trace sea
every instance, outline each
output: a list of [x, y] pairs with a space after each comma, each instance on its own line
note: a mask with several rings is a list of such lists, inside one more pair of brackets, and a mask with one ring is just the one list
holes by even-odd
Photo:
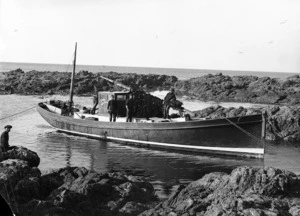
[[[100, 72], [111, 72], [126, 73], [149, 74], [170, 75], [175, 76], [179, 79], [188, 79], [202, 76], [208, 74], [214, 74], [221, 73], [225, 75], [236, 76], [250, 75], [259, 77], [263, 77], [268, 76], [274, 78], [284, 79], [291, 76], [297, 75], [297, 73], [287, 72], [277, 72], [255, 71], [248, 71], [226, 70], [198, 69], [167, 68], [141, 67], [115, 66], [95, 65], [76, 65], [76, 73], [83, 70], [95, 73]], [[0, 72], [5, 72], [13, 70], [20, 69], [19, 68], [26, 72], [34, 70], [39, 71], [49, 71], [68, 72], [72, 72], [72, 65], [64, 64], [50, 64], [28, 63], [2, 62], [0, 62]]]
[[[266, 153], [264, 159], [254, 159], [191, 153], [167, 150], [162, 150], [124, 145], [112, 142], [103, 141], [59, 133], [54, 129], [37, 113], [36, 109], [37, 103], [52, 99], [67, 100], [69, 96], [55, 95], [50, 96], [46, 95], [0, 95], [0, 128], [4, 128], [7, 123], [13, 126], [10, 135], [10, 145], [23, 146], [33, 151], [37, 152], [41, 160], [39, 168], [43, 173], [47, 173], [53, 170], [69, 166], [77, 166], [96, 171], [100, 173], [113, 171], [120, 172], [130, 175], [142, 176], [154, 186], [157, 195], [162, 199], [166, 199], [181, 185], [186, 185], [191, 182], [199, 179], [209, 172], [222, 172], [229, 173], [238, 166], [269, 167], [273, 167], [285, 169], [300, 175], [300, 149], [288, 143], [281, 143], [267, 142], [266, 147]], [[192, 111], [199, 110], [212, 105], [220, 105], [226, 107], [255, 107], [266, 106], [262, 104], [240, 103], [229, 103], [205, 102], [180, 98], [186, 108]], [[20, 68], [25, 71], [33, 70], [44, 71], [61, 71], [62, 65], [50, 66], [46, 64], [44, 68], [41, 64], [25, 64], [18, 63], [13, 67], [11, 62], [9, 68], [5, 63], [1, 70], [4, 71]], [[169, 70], [162, 69], [170, 72], [166, 75], [175, 75], [181, 79], [185, 79], [198, 76], [206, 73], [202, 72], [190, 71], [185, 75], [185, 70], [178, 69], [174, 74]], [[75, 96], [74, 100], [76, 104], [88, 106], [92, 106], [93, 97], [79, 97]], [[145, 69], [141, 72], [134, 68], [137, 73], [157, 73], [155, 69]], [[161, 98], [165, 97], [166, 92], [157, 91], [150, 93]], [[108, 70], [120, 72], [116, 66]], [[121, 72], [132, 72], [131, 70], [124, 68]], [[95, 67], [90, 65], [90, 68], [81, 68], [84, 70], [90, 70]], [[96, 66], [95, 71], [102, 71], [100, 66]], [[281, 75], [277, 78], [283, 78], [287, 76], [285, 73], [285, 76]], [[266, 72], [263, 76], [272, 76]]]

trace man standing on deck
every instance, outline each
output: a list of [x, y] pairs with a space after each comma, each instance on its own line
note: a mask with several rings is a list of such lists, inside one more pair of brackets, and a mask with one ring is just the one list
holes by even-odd
[[114, 100], [114, 95], [111, 95], [111, 100], [108, 101], [108, 105], [107, 108], [110, 115], [110, 122], [112, 122], [112, 119], [114, 123], [116, 121], [117, 111], [117, 103], [115, 99]]
[[163, 114], [165, 119], [168, 118], [169, 114], [170, 104], [171, 101], [175, 101], [176, 99], [175, 93], [175, 89], [173, 88], [171, 88], [169, 93], [165, 96], [163, 103]]
[[133, 96], [134, 95], [130, 94], [128, 99], [127, 99], [125, 103], [126, 109], [126, 113], [127, 119], [126, 117], [126, 122], [132, 122], [132, 120], [134, 109], [134, 103]]
[[12, 148], [9, 145], [9, 133], [12, 127], [11, 125], [7, 125], [4, 127], [5, 131], [1, 134], [0, 143], [0, 144], [2, 152], [6, 152], [8, 150]]
[[97, 94], [93, 96], [93, 107], [91, 111], [91, 114], [95, 114], [97, 105], [98, 105], [98, 94]]

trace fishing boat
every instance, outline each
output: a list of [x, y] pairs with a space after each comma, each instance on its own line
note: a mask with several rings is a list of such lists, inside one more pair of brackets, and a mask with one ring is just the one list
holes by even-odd
[[[132, 92], [129, 88], [128, 91], [110, 92], [98, 92], [98, 112], [94, 114], [90, 114], [75, 110], [67, 115], [63, 115], [63, 110], [59, 107], [52, 103], [39, 103], [37, 109], [40, 115], [53, 127], [57, 130], [68, 134], [77, 135], [125, 144], [130, 144], [154, 148], [160, 148], [180, 150], [222, 155], [241, 156], [250, 157], [263, 158], [264, 154], [264, 144], [263, 140], [265, 132], [265, 121], [263, 115], [252, 115], [228, 118], [210, 119], [205, 119], [193, 117], [190, 118], [182, 117], [167, 119], [155, 116], [139, 117], [134, 117], [133, 122], [126, 122], [125, 101]], [[120, 109], [120, 115], [116, 122], [110, 122], [107, 110], [107, 104], [110, 95], [114, 95]], [[69, 105], [73, 108], [73, 90], [74, 84], [73, 80], [75, 72], [77, 44], [76, 43], [73, 65], [73, 69], [70, 90], [70, 96]]]

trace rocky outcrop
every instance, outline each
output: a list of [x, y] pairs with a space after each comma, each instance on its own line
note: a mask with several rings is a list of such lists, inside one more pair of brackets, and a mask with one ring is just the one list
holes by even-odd
[[24, 147], [20, 146], [14, 146], [12, 149], [7, 151], [8, 152], [3, 152], [2, 160], [1, 158], [0, 161], [6, 160], [9, 159], [16, 159], [23, 160], [28, 162], [29, 166], [34, 167], [38, 167], [38, 166], [40, 163], [40, 159], [36, 152], [34, 152]]
[[38, 181], [38, 195], [31, 197], [29, 202], [24, 203], [18, 207], [26, 212], [31, 216], [34, 212], [39, 215], [45, 215], [49, 213], [61, 213], [73, 215], [135, 215], [149, 208], [149, 203], [155, 201], [154, 190], [151, 184], [137, 177], [129, 176], [118, 173], [109, 173], [101, 174], [82, 168], [74, 167], [66, 168], [41, 176]]
[[193, 112], [196, 117], [211, 119], [218, 118], [224, 118], [257, 114], [266, 113], [266, 139], [274, 141], [287, 141], [299, 145], [300, 137], [300, 106], [269, 106], [258, 108], [246, 108], [242, 107], [236, 108], [231, 107], [229, 108], [225, 108], [221, 106], [212, 106], [205, 109]]
[[226, 102], [230, 101], [235, 102], [245, 102], [269, 104], [276, 104], [295, 105], [300, 104], [300, 76], [298, 75], [284, 79], [280, 79], [267, 77], [245, 76], [229, 76], [221, 74], [212, 75], [210, 74], [204, 76], [187, 80], [178, 80], [175, 85], [177, 94], [187, 95], [192, 98], [204, 101], [209, 101]]
[[[146, 91], [150, 90], [165, 89], [169, 89], [178, 79], [174, 76], [158, 75], [150, 74], [146, 75], [142, 74], [128, 73], [122, 73], [122, 74], [114, 72], [100, 73], [93, 73], [86, 71], [81, 71], [75, 74], [74, 83], [74, 94], [79, 95], [92, 95], [99, 91], [109, 91], [124, 90], [124, 89], [100, 77], [103, 76], [121, 84], [126, 85], [134, 89], [140, 88]], [[24, 72], [20, 69], [18, 69], [13, 71], [0, 73], [0, 94], [37, 94], [69, 94], [71, 73], [59, 72], [55, 72], [43, 71], [45, 72], [35, 71]]]
[[154, 193], [154, 189], [151, 184], [139, 177], [113, 172], [100, 174], [82, 167], [69, 167], [61, 169], [42, 175], [38, 168], [28, 161], [17, 159], [7, 159], [0, 162], [0, 193], [10, 203], [11, 207], [17, 215], [121, 215], [136, 215], [150, 208], [155, 203], [157, 203], [157, 198]]
[[[179, 80], [174, 76], [147, 74], [149, 75], [130, 73], [118, 73], [114, 72], [98, 73], [93, 73], [86, 71], [81, 71], [75, 75], [74, 93], [77, 95], [91, 95], [98, 91], [106, 91], [123, 90], [122, 88], [101, 78], [103, 76], [134, 89], [142, 89], [146, 91], [161, 90], [169, 89], [171, 86], [175, 86], [177, 95], [185, 95], [202, 101], [233, 102], [245, 102], [269, 104], [294, 105], [300, 104], [300, 76], [298, 75], [283, 79], [266, 77], [248, 76], [228, 76], [220, 73], [215, 75], [210, 74], [199, 77], [186, 80]], [[50, 72], [46, 71], [42, 72], [36, 71], [23, 72], [20, 68], [13, 71], [0, 73], [0, 94], [9, 94], [13, 93], [22, 94], [68, 94], [70, 87], [70, 81], [71, 73], [55, 72]]]
[[166, 201], [147, 211], [143, 212], [140, 216], [155, 216], [162, 215], [175, 216], [179, 215], [190, 216], [248, 216], [252, 215], [263, 216], [277, 216], [281, 215], [300, 216], [300, 179], [294, 173], [274, 168], [265, 168], [265, 169], [246, 167], [238, 167], [229, 175], [225, 173], [211, 173], [196, 181], [191, 183], [186, 187], [179, 187], [177, 191]]
[[86, 215], [127, 216], [131, 215], [152, 216], [163, 215], [208, 216], [268, 215], [266, 216], [281, 215], [297, 216], [300, 212], [300, 179], [293, 172], [272, 168], [266, 168], [238, 167], [229, 174], [219, 172], [207, 174], [203, 178], [191, 183], [187, 187], [179, 186], [177, 190], [169, 199], [159, 204], [152, 185], [139, 177], [123, 174], [118, 172], [98, 173], [82, 167], [69, 167], [56, 170], [42, 175], [37, 167], [29, 165], [29, 162], [18, 159], [6, 159], [0, 163], [0, 194], [6, 198], [17, 215]]

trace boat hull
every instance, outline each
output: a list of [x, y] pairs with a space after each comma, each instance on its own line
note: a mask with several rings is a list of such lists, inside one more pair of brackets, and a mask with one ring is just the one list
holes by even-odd
[[60, 115], [38, 106], [37, 110], [44, 119], [53, 127], [60, 131], [67, 133], [84, 136], [127, 144], [143, 145], [150, 147], [202, 152], [207, 153], [241, 156], [255, 157], [262, 158], [264, 153], [264, 147], [262, 143], [257, 141], [261, 138], [264, 126], [261, 115], [253, 115], [249, 116], [209, 120], [198, 120], [183, 122], [144, 123], [136, 122], [105, 122], [76, 119], [69, 117]]

